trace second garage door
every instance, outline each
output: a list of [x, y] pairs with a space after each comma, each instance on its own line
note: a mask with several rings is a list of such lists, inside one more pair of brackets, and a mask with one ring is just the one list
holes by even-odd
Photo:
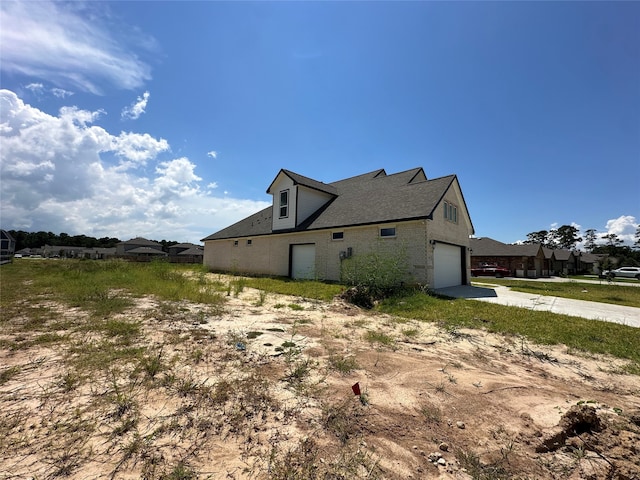
[[315, 275], [315, 244], [300, 244], [300, 245], [291, 245], [291, 277], [295, 279], [314, 279]]
[[434, 251], [434, 283], [433, 288], [443, 288], [462, 284], [462, 251], [460, 246], [451, 245], [442, 243], [436, 243]]

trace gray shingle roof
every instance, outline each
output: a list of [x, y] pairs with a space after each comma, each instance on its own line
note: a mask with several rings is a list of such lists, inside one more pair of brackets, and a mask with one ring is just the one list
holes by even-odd
[[[337, 189], [332, 185], [323, 183], [296, 173], [286, 169], [282, 169], [279, 173], [281, 172], [288, 176], [295, 183], [293, 184], [301, 185], [317, 190], [325, 192], [333, 195], [337, 195]], [[267, 193], [270, 193], [272, 183], [267, 190]]]
[[[337, 228], [359, 225], [374, 224], [416, 219], [431, 218], [434, 210], [440, 202], [448, 189], [456, 179], [455, 174], [428, 181], [421, 167], [389, 175], [382, 169], [327, 184], [315, 181], [286, 170], [280, 170], [299, 184], [334, 194], [336, 196], [292, 231], [298, 231]], [[210, 240], [265, 235], [272, 233], [272, 206], [267, 208], [207, 237], [203, 241]]]
[[479, 238], [470, 238], [470, 246], [472, 250], [472, 256], [536, 256], [541, 246], [538, 244], [522, 244], [516, 245], [503, 243], [487, 237], [483, 237]]
[[161, 246], [161, 244], [157, 242], [146, 239], [142, 237], [137, 237], [127, 241], [119, 242], [119, 244], [137, 245], [142, 246]]

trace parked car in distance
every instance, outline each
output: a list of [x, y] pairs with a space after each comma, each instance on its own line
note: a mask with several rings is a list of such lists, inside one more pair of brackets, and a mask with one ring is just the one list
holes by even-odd
[[483, 263], [478, 267], [470, 269], [472, 276], [492, 276], [499, 277], [510, 276], [511, 274], [510, 270], [504, 267], [500, 266], [496, 264]]
[[640, 280], [640, 267], [621, 267], [614, 270], [602, 272], [602, 276], [605, 277], [609, 275], [614, 278], [616, 277], [627, 278], [634, 278]]

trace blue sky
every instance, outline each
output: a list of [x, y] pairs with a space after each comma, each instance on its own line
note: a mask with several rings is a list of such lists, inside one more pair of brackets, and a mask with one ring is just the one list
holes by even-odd
[[281, 167], [326, 183], [384, 167], [388, 174], [422, 165], [429, 179], [457, 173], [477, 234], [509, 243], [526, 239], [527, 233], [566, 224], [619, 235], [630, 244], [640, 217], [640, 2], [4, 2], [0, 3], [0, 172], [2, 228], [128, 238], [136, 237], [194, 242], [268, 205], [267, 188]]

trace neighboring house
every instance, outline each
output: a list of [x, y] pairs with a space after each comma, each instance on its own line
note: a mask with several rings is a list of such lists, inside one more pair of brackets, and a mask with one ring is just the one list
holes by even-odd
[[169, 252], [169, 258], [171, 262], [180, 263], [203, 263], [204, 250], [203, 246], [190, 243], [181, 243], [173, 245], [168, 248]]
[[341, 263], [346, 259], [374, 251], [389, 255], [406, 254], [408, 267], [407, 281], [425, 284], [437, 288], [469, 283], [470, 273], [469, 240], [474, 228], [456, 175], [428, 180], [422, 168], [415, 169], [389, 175], [382, 169], [327, 184], [282, 168], [266, 191], [274, 198], [271, 206], [205, 238], [204, 264], [213, 270], [242, 272], [305, 279], [313, 278], [335, 281], [341, 280]]
[[82, 254], [83, 258], [97, 260], [104, 260], [112, 257], [116, 255], [116, 247], [96, 247], [92, 248], [86, 248], [82, 249]]
[[53, 246], [49, 245], [45, 245], [42, 249], [42, 256], [49, 258], [53, 257], [72, 258], [79, 258], [83, 257], [83, 253], [86, 247], [72, 246], [61, 246], [57, 245]]
[[476, 267], [483, 263], [494, 263], [509, 269], [512, 275], [518, 277], [535, 277], [558, 275], [573, 275], [581, 273], [588, 273], [595, 274], [599, 273], [599, 265], [607, 255], [586, 253], [564, 249], [552, 249], [536, 244], [506, 244], [487, 237], [481, 238], [472, 238], [470, 242], [471, 250], [471, 267]]
[[163, 251], [161, 244], [141, 237], [136, 237], [136, 238], [123, 242], [118, 243], [116, 246], [116, 255], [119, 256], [129, 257], [141, 260], [147, 260], [149, 259], [167, 256], [167, 253]]
[[577, 267], [573, 252], [567, 249], [554, 249], [543, 247], [543, 251], [547, 262], [547, 266], [545, 275], [565, 275], [574, 274]]
[[4, 230], [0, 230], [0, 264], [9, 263], [11, 262], [15, 251], [15, 247], [16, 243], [14, 238], [8, 231]]
[[577, 269], [578, 273], [584, 272], [592, 274], [601, 274], [601, 266], [604, 261], [608, 256], [607, 254], [600, 254], [586, 253], [578, 252], [577, 261]]
[[470, 238], [471, 256], [471, 263], [473, 267], [486, 263], [496, 264], [509, 269], [512, 275], [518, 277], [540, 277], [548, 274], [549, 267], [542, 247], [538, 244], [521, 244], [517, 245], [507, 244], [497, 241], [487, 237]]

